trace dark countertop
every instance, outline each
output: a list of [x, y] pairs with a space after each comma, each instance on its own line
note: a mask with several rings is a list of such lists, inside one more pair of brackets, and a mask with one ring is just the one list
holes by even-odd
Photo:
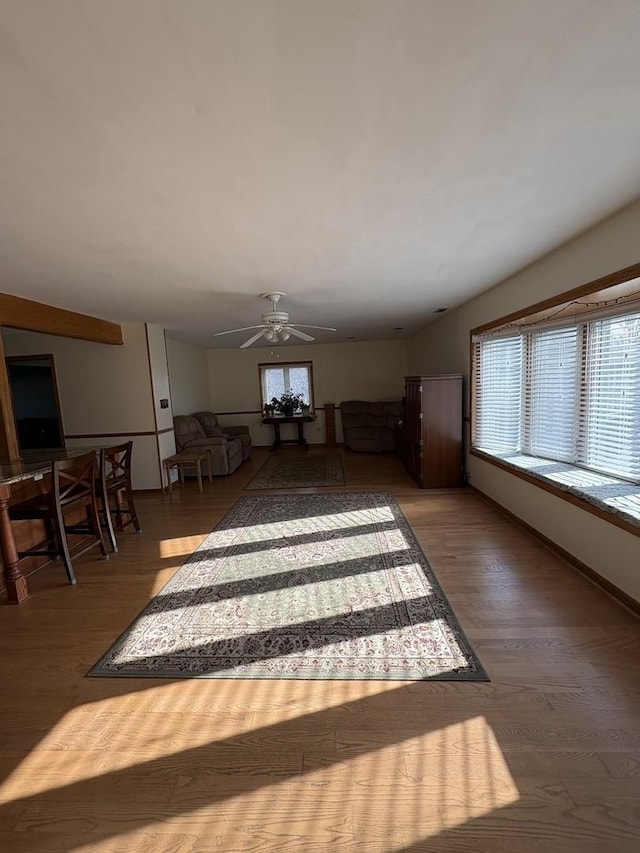
[[0, 485], [10, 485], [15, 483], [32, 479], [39, 479], [51, 471], [51, 463], [55, 460], [72, 458], [100, 448], [81, 446], [70, 448], [42, 449], [30, 451], [24, 451], [22, 459], [11, 462], [0, 464]]

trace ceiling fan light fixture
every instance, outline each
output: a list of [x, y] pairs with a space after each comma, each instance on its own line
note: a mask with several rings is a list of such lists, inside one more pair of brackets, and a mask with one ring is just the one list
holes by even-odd
[[287, 312], [278, 310], [279, 300], [287, 294], [279, 291], [261, 293], [261, 298], [268, 300], [271, 304], [271, 311], [267, 311], [261, 315], [262, 323], [250, 326], [216, 332], [215, 336], [225, 335], [243, 331], [247, 331], [256, 329], [260, 330], [247, 340], [240, 344], [240, 348], [246, 348], [252, 345], [261, 338], [270, 343], [286, 343], [292, 338], [297, 338], [305, 342], [312, 342], [316, 339], [306, 332], [301, 331], [301, 328], [335, 332], [336, 328], [316, 325], [289, 323], [289, 316]]

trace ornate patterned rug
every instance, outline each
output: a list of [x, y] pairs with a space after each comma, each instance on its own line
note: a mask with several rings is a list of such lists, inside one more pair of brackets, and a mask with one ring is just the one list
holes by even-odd
[[243, 496], [89, 674], [95, 676], [317, 679], [488, 680], [395, 498], [385, 493], [349, 493]]
[[338, 453], [328, 453], [318, 454], [306, 452], [298, 454], [286, 450], [281, 453], [273, 453], [246, 487], [246, 490], [299, 488], [327, 486], [340, 486], [345, 484], [342, 460]]

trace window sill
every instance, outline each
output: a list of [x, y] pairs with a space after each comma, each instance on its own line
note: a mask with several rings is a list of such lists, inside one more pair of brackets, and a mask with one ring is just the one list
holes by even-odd
[[517, 453], [499, 454], [489, 453], [480, 449], [472, 449], [471, 454], [512, 473], [556, 495], [636, 535], [640, 535], [640, 484], [636, 484], [607, 475], [594, 472], [566, 463], [552, 461]]

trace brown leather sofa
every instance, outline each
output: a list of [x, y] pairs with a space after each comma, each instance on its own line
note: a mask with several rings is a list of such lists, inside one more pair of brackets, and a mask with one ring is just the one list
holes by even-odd
[[358, 401], [345, 401], [340, 404], [344, 444], [351, 450], [363, 452], [383, 452], [396, 450], [396, 428], [402, 417], [402, 400], [380, 402]]
[[243, 460], [247, 459], [251, 456], [252, 450], [252, 442], [249, 427], [246, 425], [232, 425], [220, 427], [218, 420], [218, 416], [209, 411], [194, 412], [191, 416], [198, 420], [207, 437], [217, 437], [224, 436], [234, 438], [240, 438], [242, 445]]
[[177, 452], [200, 449], [211, 451], [212, 473], [216, 475], [225, 475], [233, 473], [243, 461], [243, 444], [241, 438], [223, 434], [208, 437], [198, 419], [192, 416], [184, 415], [178, 415], [173, 418], [176, 447]]

